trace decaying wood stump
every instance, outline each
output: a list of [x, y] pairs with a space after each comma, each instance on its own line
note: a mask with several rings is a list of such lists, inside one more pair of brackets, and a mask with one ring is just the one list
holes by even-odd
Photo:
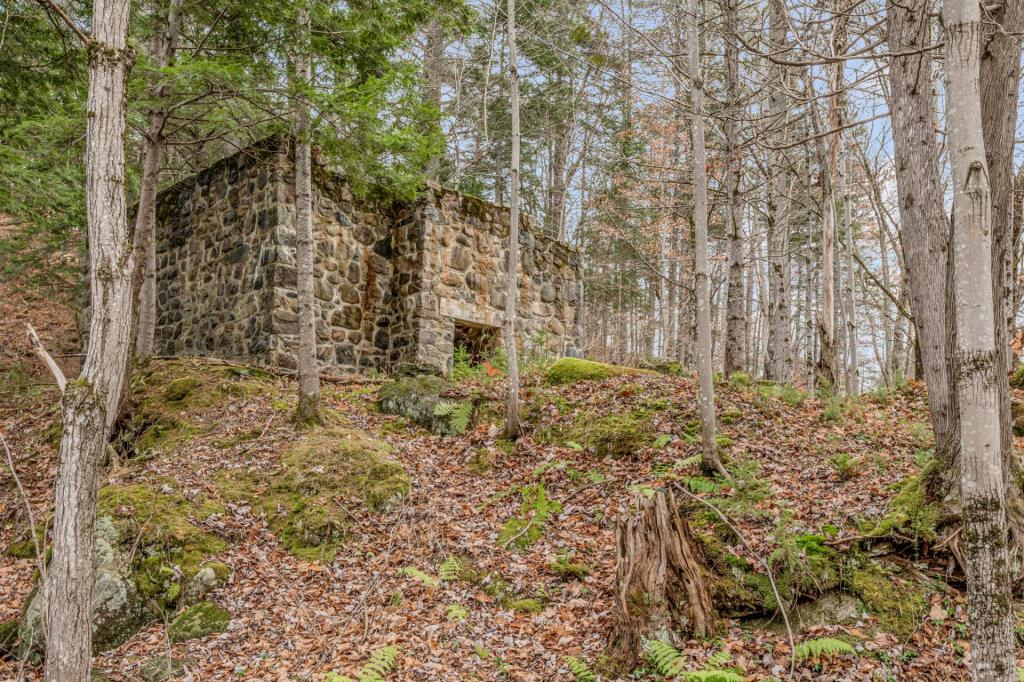
[[614, 620], [608, 651], [608, 661], [616, 668], [629, 671], [643, 658], [643, 640], [657, 638], [679, 645], [689, 636], [707, 636], [713, 629], [714, 614], [702, 552], [685, 519], [679, 515], [671, 490], [657, 491], [650, 499], [638, 496], [636, 512], [620, 522], [617, 529], [616, 602], [614, 609]]

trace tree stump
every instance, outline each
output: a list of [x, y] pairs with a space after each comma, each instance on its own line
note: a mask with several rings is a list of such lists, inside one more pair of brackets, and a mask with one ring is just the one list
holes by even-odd
[[713, 629], [714, 615], [702, 550], [694, 538], [686, 519], [679, 515], [671, 491], [661, 490], [648, 499], [638, 495], [636, 512], [620, 522], [617, 528], [617, 553], [614, 618], [607, 659], [617, 670], [631, 670], [641, 661], [645, 639], [660, 639], [679, 646], [689, 636], [707, 636]]

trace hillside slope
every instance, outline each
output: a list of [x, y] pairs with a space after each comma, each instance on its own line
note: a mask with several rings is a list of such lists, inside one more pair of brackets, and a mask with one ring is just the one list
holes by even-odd
[[[461, 436], [440, 437], [376, 408], [379, 383], [324, 386], [330, 422], [318, 430], [297, 432], [288, 420], [295, 388], [291, 380], [237, 365], [181, 360], [155, 362], [136, 373], [136, 421], [121, 433], [122, 459], [114, 464], [101, 494], [101, 514], [110, 518], [130, 565], [130, 578], [147, 600], [151, 623], [97, 659], [97, 668], [113, 680], [149, 679], [154, 658], [171, 656], [192, 679], [324, 679], [330, 671], [352, 675], [386, 644], [399, 648], [393, 680], [570, 680], [569, 656], [599, 666], [610, 624], [615, 563], [614, 522], [656, 486], [679, 485], [722, 508], [741, 535], [739, 539], [702, 505], [679, 494], [716, 573], [716, 603], [726, 616], [717, 639], [685, 646], [685, 669], [733, 668], [750, 680], [783, 676], [791, 652], [759, 560], [768, 559], [785, 601], [803, 603], [789, 614], [805, 624], [799, 639], [838, 637], [853, 644], [857, 653], [806, 658], [797, 667], [800, 679], [966, 679], [968, 648], [961, 595], [941, 581], [943, 564], [929, 561], [928, 511], [906, 504], [910, 517], [880, 522], [904, 481], [926, 463], [930, 437], [921, 390], [915, 386], [845, 404], [810, 398], [786, 387], [752, 382], [741, 376], [717, 384], [723, 448], [736, 482], [707, 479], [697, 470], [696, 382], [686, 377], [638, 373], [551, 387], [535, 375], [524, 391], [526, 435], [513, 445], [497, 437], [501, 379], [479, 372], [453, 389], [451, 401], [472, 397], [479, 405], [480, 423]], [[45, 522], [57, 435], [53, 391], [25, 381], [3, 397], [0, 428], [11, 437], [16, 466], [41, 519]], [[25, 514], [9, 475], [0, 480], [0, 546], [22, 549], [0, 559], [0, 622], [16, 618], [31, 588], [35, 563], [26, 549]], [[200, 599], [228, 611], [214, 633], [184, 641], [176, 615]], [[218, 575], [203, 595], [187, 597], [204, 567]], [[918, 533], [925, 555], [907, 555], [908, 533]], [[0, 662], [0, 676], [8, 677], [19, 663]]]

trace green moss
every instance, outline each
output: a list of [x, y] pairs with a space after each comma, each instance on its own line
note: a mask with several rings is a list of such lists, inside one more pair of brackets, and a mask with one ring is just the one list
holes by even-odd
[[941, 504], [934, 502], [928, 502], [925, 497], [923, 482], [934, 464], [930, 464], [921, 473], [902, 482], [899, 492], [890, 502], [885, 516], [876, 521], [867, 521], [862, 524], [861, 530], [871, 537], [881, 537], [895, 535], [900, 535], [918, 541], [931, 542], [938, 538], [937, 526], [941, 518]]
[[493, 468], [493, 462], [490, 454], [487, 448], [478, 448], [467, 462], [467, 467], [471, 473], [482, 476], [489, 474]]
[[272, 528], [287, 549], [298, 556], [311, 560], [332, 562], [337, 550], [346, 540], [352, 521], [352, 513], [340, 500], [359, 500], [372, 512], [384, 511], [394, 500], [409, 492], [409, 479], [401, 465], [387, 458], [388, 446], [359, 432], [330, 429], [320, 429], [304, 433], [281, 454], [280, 470], [226, 471], [216, 480], [217, 489], [225, 499], [245, 501], [264, 511]]
[[507, 602], [506, 607], [511, 610], [522, 613], [529, 613], [531, 614], [538, 613], [543, 610], [543, 605], [540, 600], [533, 598], [521, 598]]
[[168, 629], [168, 638], [174, 643], [201, 638], [214, 633], [223, 632], [231, 621], [231, 613], [211, 602], [206, 601], [195, 605], [185, 610], [174, 619]]
[[768, 398], [774, 398], [780, 400], [790, 407], [798, 407], [802, 406], [808, 396], [803, 392], [791, 385], [778, 383], [769, 381], [762, 381], [757, 387], [757, 392], [762, 396]]
[[194, 390], [203, 384], [197, 377], [184, 377], [170, 382], [166, 387], [164, 391], [164, 399], [170, 402], [180, 402], [186, 399]]
[[654, 437], [654, 430], [651, 415], [647, 410], [639, 410], [623, 415], [618, 414], [598, 415], [589, 412], [581, 416], [569, 434], [568, 441], [576, 442], [585, 447], [593, 449], [598, 456], [608, 456], [619, 458], [633, 456], [637, 451], [650, 446]]
[[734, 388], [740, 388], [750, 386], [753, 381], [750, 375], [743, 372], [734, 372], [729, 377], [729, 384]]
[[[5, 555], [11, 558], [20, 559], [34, 559], [36, 555], [36, 543], [29, 534], [29, 537], [11, 542], [4, 551]], [[45, 546], [42, 530], [37, 528], [38, 543], [41, 550]]]
[[550, 571], [564, 580], [581, 580], [587, 577], [591, 572], [590, 566], [584, 563], [571, 561], [567, 556], [561, 556], [555, 561], [549, 562], [548, 567]]
[[218, 503], [202, 497], [189, 500], [174, 492], [161, 492], [168, 483], [159, 479], [153, 482], [106, 486], [100, 491], [98, 516], [110, 516], [119, 532], [120, 543], [127, 554], [133, 557], [131, 569], [133, 580], [143, 595], [159, 608], [172, 608], [180, 593], [182, 584], [190, 580], [208, 559], [225, 549], [227, 544], [222, 538], [201, 528], [198, 524], [213, 514], [222, 513], [225, 509]]
[[587, 380], [601, 380], [625, 374], [636, 374], [641, 373], [654, 374], [649, 370], [643, 370], [575, 358], [563, 357], [554, 362], [547, 370], [545, 374], [545, 380], [548, 384], [557, 385], [566, 385]]
[[742, 417], [742, 411], [736, 408], [726, 408], [721, 411], [718, 417], [720, 422], [724, 425], [732, 425], [739, 419]]
[[19, 631], [19, 621], [16, 619], [4, 623], [0, 623], [0, 659], [9, 656], [17, 656], [17, 646]]
[[225, 449], [236, 446], [245, 442], [251, 441], [257, 439], [260, 435], [263, 429], [255, 428], [227, 437], [218, 439], [213, 442], [214, 446], [219, 449]]
[[1009, 379], [1009, 383], [1012, 388], [1019, 389], [1024, 389], [1024, 363], [1021, 363], [1011, 375]]
[[382, 412], [405, 417], [417, 424], [439, 435], [458, 435], [464, 432], [473, 415], [454, 409], [443, 410], [444, 404], [457, 402], [444, 400], [441, 396], [450, 389], [450, 384], [442, 378], [433, 375], [424, 374], [408, 377], [400, 377], [382, 386], [379, 391], [377, 405]]
[[915, 631], [927, 611], [927, 600], [924, 587], [917, 582], [885, 569], [877, 563], [869, 562], [851, 572], [848, 586], [851, 592], [861, 599], [868, 613], [876, 617], [883, 629], [904, 640], [908, 639]]

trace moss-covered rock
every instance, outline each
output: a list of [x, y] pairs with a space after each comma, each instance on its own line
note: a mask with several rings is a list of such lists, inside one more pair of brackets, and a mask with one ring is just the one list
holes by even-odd
[[848, 586], [851, 592], [861, 599], [867, 612], [877, 618], [880, 625], [884, 630], [904, 640], [908, 639], [915, 631], [927, 612], [928, 604], [925, 586], [893, 569], [873, 561], [869, 561], [851, 572], [848, 581]]
[[[92, 601], [92, 645], [94, 654], [116, 648], [153, 619], [155, 615], [133, 579], [123, 537], [111, 517], [103, 515], [97, 518], [95, 552], [96, 569]], [[43, 626], [46, 605], [41, 592], [36, 589], [30, 597], [20, 620], [18, 635], [20, 656], [41, 655], [45, 649]]]
[[122, 548], [130, 549], [132, 578], [138, 589], [155, 610], [173, 609], [184, 586], [197, 574], [206, 561], [228, 546], [224, 539], [203, 529], [201, 525], [208, 517], [225, 511], [222, 504], [205, 496], [199, 496], [189, 499], [174, 491], [169, 481], [156, 480], [107, 486], [100, 491], [99, 512], [112, 518], [120, 532]]
[[933, 542], [938, 536], [937, 526], [941, 518], [941, 505], [936, 502], [926, 501], [923, 480], [928, 474], [927, 469], [920, 474], [907, 479], [901, 483], [899, 492], [890, 502], [885, 516], [877, 520], [867, 520], [861, 524], [863, 532], [872, 537], [882, 537], [896, 535], [910, 538], [916, 541]]
[[418, 376], [399, 377], [381, 387], [378, 394], [378, 407], [382, 412], [406, 417], [415, 423], [439, 435], [457, 435], [465, 431], [465, 425], [456, 423], [460, 415], [438, 409], [439, 404], [443, 401], [442, 395], [451, 388], [450, 384], [441, 377], [430, 375], [416, 375]]
[[321, 429], [301, 435], [281, 455], [281, 468], [275, 471], [258, 470], [224, 472], [216, 482], [221, 495], [229, 499], [243, 500], [264, 511], [272, 528], [289, 551], [303, 558], [331, 562], [337, 550], [346, 539], [352, 522], [351, 512], [339, 500], [359, 500], [371, 512], [384, 512], [409, 490], [409, 478], [400, 464], [388, 458], [389, 446], [360, 432], [337, 429]]
[[168, 629], [168, 637], [172, 643], [176, 643], [192, 639], [197, 639], [226, 630], [232, 616], [228, 611], [209, 601], [205, 601], [192, 606], [181, 613], [173, 620]]
[[638, 451], [652, 444], [654, 437], [654, 427], [651, 413], [642, 409], [628, 413], [600, 415], [589, 413], [582, 415], [568, 435], [568, 440], [592, 449], [597, 455], [618, 458], [632, 457]]
[[194, 390], [202, 385], [202, 383], [199, 378], [190, 376], [172, 380], [166, 387], [164, 391], [164, 398], [170, 402], [181, 402], [191, 394]]
[[545, 382], [554, 385], [565, 385], [587, 380], [601, 380], [620, 375], [644, 373], [651, 374], [656, 373], [651, 370], [645, 370], [614, 365], [576, 358], [564, 357], [554, 362], [547, 370], [545, 374]]

